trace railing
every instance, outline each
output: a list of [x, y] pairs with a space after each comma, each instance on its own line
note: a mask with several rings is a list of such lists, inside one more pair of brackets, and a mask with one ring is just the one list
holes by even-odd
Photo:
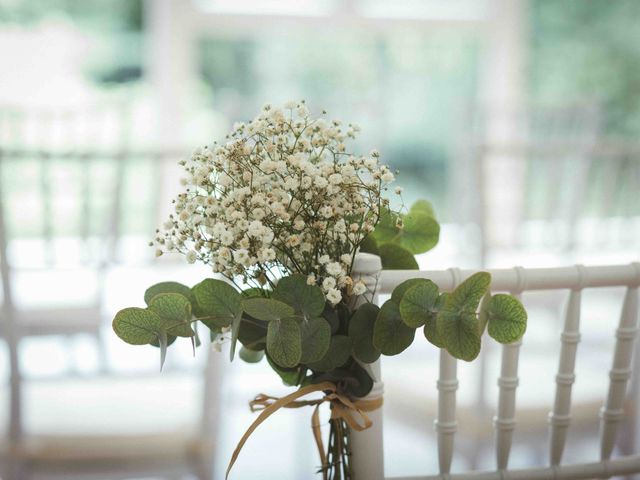
[[[525, 291], [546, 290], [570, 290], [561, 338], [554, 405], [549, 415], [549, 466], [508, 471], [508, 465], [515, 423], [516, 403], [516, 392], [518, 385], [518, 363], [521, 341], [502, 346], [501, 371], [498, 381], [499, 393], [497, 412], [494, 418], [496, 461], [496, 471], [451, 474], [450, 469], [454, 451], [454, 440], [457, 427], [456, 417], [457, 361], [442, 349], [440, 356], [440, 372], [437, 384], [438, 394], [438, 409], [435, 424], [438, 447], [439, 474], [412, 478], [429, 480], [442, 479], [479, 479], [488, 480], [519, 479], [576, 479], [603, 478], [640, 472], [640, 453], [611, 459], [620, 424], [624, 417], [623, 404], [632, 370], [632, 357], [638, 329], [638, 299], [640, 283], [640, 262], [628, 265], [610, 266], [525, 269], [519, 266], [512, 269], [489, 270], [492, 276], [492, 291], [503, 291], [519, 296]], [[576, 378], [575, 363], [580, 337], [581, 293], [585, 288], [626, 287], [622, 312], [615, 335], [616, 339], [608, 391], [600, 416], [600, 458], [597, 462], [574, 465], [560, 465], [571, 420], [571, 400], [572, 386]], [[360, 276], [369, 282], [370, 288], [377, 287], [376, 295], [390, 294], [394, 287], [406, 279], [419, 277], [431, 279], [444, 291], [451, 291], [475, 271], [452, 269], [441, 271], [379, 271], [379, 260], [375, 256], [366, 255], [361, 257], [356, 265], [356, 277]], [[382, 461], [372, 462], [375, 458], [383, 456], [382, 437], [382, 424], [375, 431], [358, 433], [354, 442], [354, 466], [365, 469], [359, 473], [360, 478], [384, 479]], [[382, 385], [378, 378], [376, 394], [382, 394]]]

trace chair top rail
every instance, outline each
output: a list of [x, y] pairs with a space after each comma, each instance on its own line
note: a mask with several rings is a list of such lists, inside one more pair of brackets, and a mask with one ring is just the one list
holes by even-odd
[[637, 473], [640, 468], [640, 453], [611, 460], [580, 464], [570, 464], [552, 467], [542, 467], [526, 469], [517, 469], [502, 471], [470, 472], [443, 475], [439, 474], [426, 476], [404, 477], [394, 477], [387, 480], [502, 480], [506, 479], [513, 480], [570, 480], [600, 478], [607, 478]]
[[[627, 286], [640, 286], [640, 261], [624, 265], [592, 266], [580, 266], [545, 268], [531, 268], [527, 269], [520, 267], [508, 269], [496, 269], [482, 270], [489, 272], [492, 277], [492, 290], [510, 292], [514, 293], [535, 290], [576, 289], [602, 287]], [[444, 291], [450, 291], [454, 289], [455, 277], [453, 271], [449, 269], [436, 271], [420, 270], [383, 270], [379, 278], [378, 292], [382, 294], [388, 294], [399, 284], [408, 278], [424, 278], [432, 280]], [[460, 278], [464, 280], [479, 270], [459, 270]]]
[[4, 148], [0, 147], [0, 158], [6, 161], [28, 158], [43, 158], [59, 160], [84, 161], [90, 158], [108, 158], [117, 159], [125, 157], [148, 159], [160, 159], [175, 158], [177, 159], [185, 157], [190, 151], [140, 149], [124, 147], [118, 149], [100, 150], [90, 150], [81, 148], [72, 150], [58, 149], [22, 149]]

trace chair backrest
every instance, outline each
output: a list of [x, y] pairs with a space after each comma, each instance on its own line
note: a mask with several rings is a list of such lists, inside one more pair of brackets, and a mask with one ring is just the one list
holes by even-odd
[[[446, 478], [500, 480], [504, 478], [517, 479], [578, 479], [601, 478], [640, 472], [640, 453], [611, 459], [618, 434], [619, 427], [625, 416], [624, 404], [627, 393], [627, 384], [634, 370], [633, 353], [638, 328], [639, 312], [640, 262], [628, 265], [588, 267], [581, 266], [557, 268], [526, 269], [519, 267], [511, 269], [489, 270], [492, 276], [492, 292], [508, 292], [519, 297], [523, 292], [563, 290], [570, 292], [560, 339], [554, 403], [550, 405], [549, 422], [549, 454], [547, 466], [518, 470], [509, 470], [508, 466], [516, 415], [516, 391], [519, 383], [518, 364], [521, 342], [502, 346], [501, 367], [498, 380], [499, 394], [494, 420], [496, 461], [495, 471], [450, 474], [457, 424], [456, 419], [457, 361], [444, 350], [440, 351], [440, 375], [437, 383], [438, 395], [438, 407], [435, 425], [438, 446], [439, 474], [421, 477], [428, 479]], [[575, 366], [577, 349], [580, 341], [581, 297], [583, 289], [594, 289], [608, 287], [626, 287], [621, 316], [617, 325], [610, 325], [616, 340], [605, 399], [600, 414], [600, 456], [592, 462], [576, 465], [562, 465], [561, 461], [571, 420], [571, 401], [572, 385], [576, 378]], [[450, 291], [474, 272], [451, 269], [444, 271], [382, 271], [377, 284], [377, 295], [390, 294], [394, 287], [406, 279], [418, 277], [431, 279], [444, 291]], [[354, 459], [361, 455], [370, 459], [374, 451], [382, 452], [382, 435], [369, 437], [367, 446], [354, 442]], [[369, 473], [369, 478], [384, 478], [381, 471]], [[530, 324], [529, 330], [536, 329], [536, 324]], [[635, 408], [635, 398], [631, 405]]]
[[[640, 206], [633, 200], [640, 185], [640, 143], [617, 138], [605, 137], [600, 132], [598, 111], [594, 108], [575, 107], [560, 110], [528, 109], [518, 112], [489, 112], [468, 123], [477, 126], [458, 147], [453, 163], [455, 188], [451, 188], [458, 223], [478, 225], [480, 241], [475, 237], [472, 244], [480, 246], [480, 266], [488, 265], [487, 258], [496, 249], [504, 248], [566, 252], [578, 247], [583, 251], [616, 251], [622, 248], [639, 248]], [[485, 125], [494, 123], [509, 125], [504, 134], [494, 139]], [[628, 220], [623, 227], [615, 221], [622, 218]]]

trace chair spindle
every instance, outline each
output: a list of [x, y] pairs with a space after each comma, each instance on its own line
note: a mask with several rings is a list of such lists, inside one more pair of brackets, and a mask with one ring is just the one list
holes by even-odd
[[624, 417], [623, 403], [625, 398], [626, 387], [631, 374], [631, 363], [634, 345], [638, 330], [638, 293], [640, 282], [640, 264], [635, 262], [636, 278], [635, 284], [628, 286], [626, 292], [618, 329], [616, 331], [616, 341], [612, 368], [609, 373], [610, 379], [608, 394], [605, 403], [600, 412], [601, 459], [606, 460], [610, 459], [615, 443], [619, 424]]
[[550, 465], [555, 466], [560, 464], [566, 442], [566, 438], [571, 419], [571, 403], [572, 387], [575, 380], [575, 365], [577, 349], [580, 338], [581, 296], [585, 273], [583, 266], [577, 265], [580, 284], [577, 288], [571, 290], [567, 305], [563, 330], [561, 337], [561, 347], [558, 370], [556, 377], [556, 386], [555, 399], [553, 411], [549, 414], [550, 438], [549, 452]]

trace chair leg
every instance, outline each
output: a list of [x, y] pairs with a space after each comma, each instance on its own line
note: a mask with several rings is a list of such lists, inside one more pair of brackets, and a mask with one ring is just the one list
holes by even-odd
[[0, 471], [0, 478], [7, 480], [27, 480], [30, 476], [24, 463], [18, 456], [13, 445], [12, 446], [4, 466]]

